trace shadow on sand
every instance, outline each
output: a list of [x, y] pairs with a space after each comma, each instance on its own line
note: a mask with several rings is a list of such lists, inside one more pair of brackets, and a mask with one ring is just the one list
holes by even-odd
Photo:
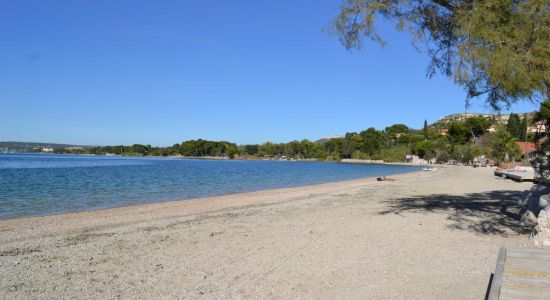
[[474, 193], [462, 195], [435, 194], [405, 198], [399, 198], [386, 201], [388, 209], [378, 214], [399, 214], [403, 212], [426, 213], [444, 213], [448, 214], [448, 220], [453, 222], [448, 226], [453, 229], [469, 231], [479, 234], [490, 235], [506, 235], [511, 233], [522, 234], [530, 233], [531, 229], [520, 225], [520, 221], [518, 201], [526, 196], [528, 192], [514, 191], [494, 191], [483, 193]]

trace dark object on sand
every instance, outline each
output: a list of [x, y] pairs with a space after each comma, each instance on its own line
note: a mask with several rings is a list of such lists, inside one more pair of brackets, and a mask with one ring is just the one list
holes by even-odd
[[396, 179], [390, 177], [382, 176], [381, 177], [377, 177], [377, 181], [396, 181]]

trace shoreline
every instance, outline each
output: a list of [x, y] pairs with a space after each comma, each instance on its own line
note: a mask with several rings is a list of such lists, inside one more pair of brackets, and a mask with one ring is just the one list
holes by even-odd
[[446, 165], [438, 164], [427, 164], [411, 163], [400, 161], [385, 162], [359, 159], [343, 159], [339, 160], [321, 159], [312, 158], [308, 159], [273, 159], [251, 158], [247, 158], [239, 157], [235, 158], [221, 157], [213, 157], [207, 156], [201, 157], [176, 155], [166, 156], [155, 156], [145, 155], [141, 156], [131, 155], [114, 155], [92, 154], [62, 153], [27, 152], [6, 153], [8, 154], [41, 155], [61, 155], [74, 156], [97, 157], [124, 158], [153, 159], [159, 158], [162, 159], [178, 159], [201, 160], [226, 161], [262, 161], [285, 162], [309, 162], [328, 163], [351, 164], [362, 164], [385, 165], [419, 166], [436, 166], [441, 167]]
[[[132, 215], [132, 222], [138, 222], [144, 220], [138, 217], [147, 213], [154, 214], [156, 218], [178, 217], [184, 215], [212, 213], [251, 206], [272, 204], [278, 201], [264, 201], [260, 200], [275, 194], [297, 195], [308, 191], [325, 192], [361, 186], [371, 186], [375, 184], [381, 185], [392, 183], [391, 181], [381, 182], [376, 181], [377, 176], [362, 178], [280, 188], [265, 189], [254, 191], [227, 194], [183, 199], [177, 199], [154, 202], [78, 211], [72, 211], [48, 215], [25, 216], [0, 219], [0, 232], [12, 230], [16, 226], [23, 226], [33, 223], [41, 223], [50, 226], [54, 223], [79, 220], [81, 224], [83, 219], [114, 217], [122, 213], [127, 217]], [[419, 170], [410, 172], [388, 175], [398, 180], [414, 178], [423, 174], [433, 174], [442, 171], [428, 172]], [[109, 226], [116, 226], [123, 225], [122, 222], [106, 221]], [[76, 225], [73, 230], [77, 231], [84, 229]], [[170, 212], [171, 208], [185, 211]], [[41, 227], [34, 224], [31, 227]]]
[[[345, 179], [316, 183], [309, 183], [284, 187], [261, 188], [256, 190], [252, 190], [239, 192], [231, 192], [220, 194], [186, 198], [169, 198], [161, 199], [163, 198], [138, 201], [133, 204], [122, 204], [111, 206], [109, 205], [101, 207], [92, 207], [79, 210], [70, 210], [53, 213], [40, 214], [40, 213], [33, 214], [19, 215], [4, 217], [0, 217], [0, 222], [8, 220], [33, 218], [53, 216], [76, 213], [89, 212], [112, 209], [129, 207], [162, 203], [185, 201], [193, 201], [210, 198], [228, 196], [237, 196], [240, 194], [245, 194], [257, 192], [276, 190], [280, 189], [297, 188], [350, 181], [361, 180], [371, 180], [383, 175], [375, 175], [353, 179]], [[393, 176], [391, 177], [419, 172], [424, 172], [421, 170], [404, 170], [401, 173], [385, 175], [386, 176]], [[211, 158], [182, 158], [185, 159], [203, 159], [208, 160]], [[421, 167], [416, 165], [404, 165], [402, 166], [417, 167]], [[293, 161], [296, 162], [311, 162], [309, 161]]]

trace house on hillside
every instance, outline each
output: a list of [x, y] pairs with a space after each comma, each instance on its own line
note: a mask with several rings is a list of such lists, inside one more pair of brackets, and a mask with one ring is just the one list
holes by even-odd
[[533, 142], [515, 142], [518, 147], [519, 148], [523, 158], [529, 155], [537, 150], [537, 144]]
[[490, 126], [487, 130], [487, 132], [493, 133], [497, 131], [497, 126], [493, 124], [493, 125]]
[[541, 121], [534, 125], [528, 127], [528, 132], [531, 133], [545, 133], [547, 128], [545, 123]]

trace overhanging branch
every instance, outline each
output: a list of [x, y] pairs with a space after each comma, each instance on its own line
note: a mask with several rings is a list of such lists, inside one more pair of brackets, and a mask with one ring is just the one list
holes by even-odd
[[435, 3], [453, 12], [456, 12], [457, 9], [458, 8], [447, 1], [443, 0], [431, 0]]

